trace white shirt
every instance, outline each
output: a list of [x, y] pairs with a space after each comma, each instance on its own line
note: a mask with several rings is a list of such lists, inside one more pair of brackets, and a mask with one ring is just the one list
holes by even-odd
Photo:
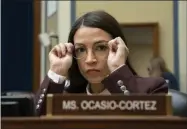
[[[111, 93], [106, 89], [103, 90], [103, 91], [98, 94], [100, 95], [111, 95]], [[87, 85], [86, 90], [87, 95], [92, 95], [89, 90], [89, 85]]]
[[68, 87], [70, 84], [69, 80], [66, 79], [66, 77], [59, 75], [54, 72], [50, 70], [48, 72], [48, 77], [54, 82], [58, 84], [62, 84], [65, 80], [65, 87]]

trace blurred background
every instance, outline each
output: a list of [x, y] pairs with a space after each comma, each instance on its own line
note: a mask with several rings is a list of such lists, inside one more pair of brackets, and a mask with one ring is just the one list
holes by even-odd
[[[164, 60], [170, 72], [174, 75], [178, 82], [180, 91], [187, 93], [187, 1], [51, 1], [29, 0], [2, 0], [1, 3], [1, 56], [1, 91], [31, 91], [36, 92], [41, 82], [48, 72], [49, 67], [48, 54], [51, 48], [56, 44], [60, 42], [67, 42], [69, 30], [76, 19], [88, 11], [97, 10], [105, 10], [116, 18], [120, 24], [125, 35], [130, 52], [129, 58], [132, 65], [139, 75], [144, 77], [148, 77], [148, 71], [149, 61], [152, 56], [161, 56]], [[47, 45], [39, 41], [39, 36], [42, 32], [48, 34], [51, 43]]]

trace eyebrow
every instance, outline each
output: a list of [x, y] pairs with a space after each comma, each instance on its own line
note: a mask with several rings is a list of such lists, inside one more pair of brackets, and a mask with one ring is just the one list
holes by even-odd
[[[106, 42], [106, 43], [110, 41], [104, 40], [99, 40], [95, 42], [94, 42], [93, 46], [94, 45], [101, 43]], [[80, 43], [75, 43], [75, 45], [80, 46], [84, 46], [86, 44]]]

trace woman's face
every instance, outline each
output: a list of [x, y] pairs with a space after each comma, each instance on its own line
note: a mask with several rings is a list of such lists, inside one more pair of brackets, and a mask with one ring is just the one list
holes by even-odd
[[108, 53], [109, 53], [108, 42], [113, 39], [112, 38], [108, 33], [98, 28], [84, 27], [79, 28], [75, 34], [74, 37], [74, 45], [75, 47], [74, 52], [77, 59], [78, 66], [82, 75], [83, 75], [86, 80], [90, 83], [101, 83], [101, 82], [109, 73], [109, 71], [107, 63]]

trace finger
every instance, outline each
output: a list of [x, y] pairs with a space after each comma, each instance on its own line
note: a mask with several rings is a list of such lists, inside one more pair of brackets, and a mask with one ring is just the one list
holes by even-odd
[[112, 42], [115, 42], [113, 40], [115, 39], [113, 39], [108, 42], [109, 50], [112, 51]]
[[48, 56], [49, 56], [49, 61], [51, 59], [55, 59], [59, 58], [57, 52], [53, 51], [54, 52], [50, 52]]
[[67, 49], [64, 43], [60, 43], [59, 45], [60, 47], [62, 56], [65, 56], [67, 52]]
[[108, 42], [109, 48], [111, 52], [116, 52], [117, 50], [117, 43], [116, 39], [113, 39]]
[[118, 37], [119, 43], [121, 46], [122, 44], [124, 48], [125, 46], [125, 50], [128, 54], [129, 52], [129, 50], [127, 46], [124, 41], [123, 41], [121, 37]]
[[73, 50], [73, 44], [71, 43], [65, 43], [66, 49], [67, 47], [67, 52], [70, 54], [72, 54]]
[[116, 39], [118, 43], [118, 47], [117, 54], [122, 55], [120, 54], [124, 54], [123, 53], [127, 56], [129, 52], [129, 50], [124, 42], [121, 38], [122, 37], [117, 37], [117, 39]]
[[63, 56], [61, 54], [61, 50], [59, 46], [57, 44], [51, 51], [51, 53], [59, 57]]

